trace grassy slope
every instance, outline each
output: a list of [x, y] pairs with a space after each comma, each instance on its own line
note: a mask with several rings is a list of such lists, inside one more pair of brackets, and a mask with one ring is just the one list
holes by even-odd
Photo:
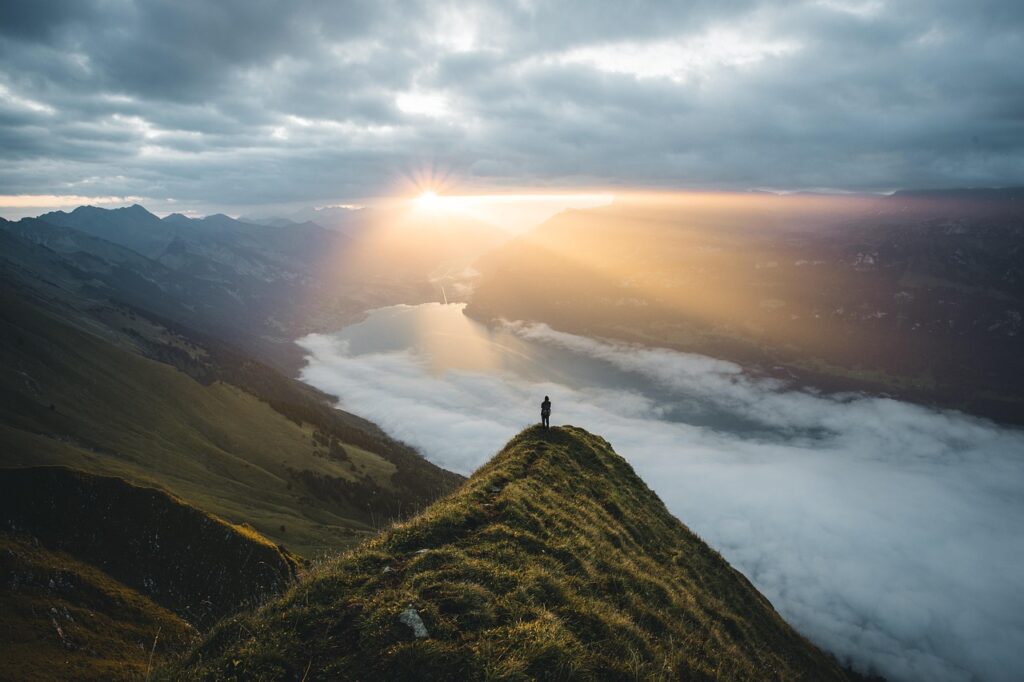
[[[835, 663], [790, 628], [747, 580], [677, 520], [604, 440], [569, 426], [546, 431], [532, 427], [515, 438], [458, 491], [351, 552], [322, 565], [282, 597], [255, 612], [224, 621], [183, 662], [163, 673], [168, 679], [664, 679], [837, 680], [845, 677]], [[398, 618], [410, 606], [418, 611], [430, 635], [420, 639]]]
[[295, 557], [248, 528], [227, 523], [157, 489], [135, 486], [119, 478], [98, 476], [63, 467], [0, 468], [0, 528], [29, 536], [51, 549], [63, 551], [102, 570], [116, 580], [140, 592], [199, 628], [206, 628], [224, 616], [281, 592], [296, 579], [298, 564]]
[[150, 665], [158, 665], [185, 647], [195, 635], [195, 631], [182, 619], [138, 592], [115, 580], [102, 571], [63, 552], [49, 550], [28, 539], [0, 532], [0, 580], [5, 588], [0, 591], [0, 679], [26, 682], [61, 679], [74, 680], [119, 680], [142, 679]]
[[332, 456], [328, 443], [314, 441], [314, 427], [289, 419], [249, 393], [226, 383], [202, 384], [170, 366], [140, 356], [60, 320], [57, 315], [19, 299], [4, 296], [0, 310], [0, 466], [59, 464], [165, 488], [196, 506], [235, 522], [248, 521], [260, 532], [302, 554], [311, 555], [328, 548], [352, 546], [372, 533], [384, 514], [374, 515], [374, 498], [387, 498], [392, 490], [395, 464], [363, 448], [343, 443], [344, 457]]

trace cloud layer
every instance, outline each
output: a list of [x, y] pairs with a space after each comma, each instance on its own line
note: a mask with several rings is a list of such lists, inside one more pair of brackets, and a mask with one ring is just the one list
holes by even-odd
[[[554, 422], [580, 425], [609, 439], [676, 514], [754, 582], [789, 622], [822, 646], [863, 670], [877, 670], [893, 680], [1011, 680], [1017, 675], [1018, 654], [1024, 643], [1024, 454], [1024, 434], [956, 413], [934, 411], [890, 400], [811, 394], [746, 376], [737, 365], [700, 356], [624, 346], [556, 332], [544, 326], [514, 326], [486, 339], [502, 362], [448, 364], [431, 350], [436, 344], [409, 343], [392, 325], [388, 332], [395, 341], [387, 352], [371, 352], [371, 345], [348, 333], [308, 336], [301, 342], [311, 355], [304, 380], [341, 397], [344, 406], [379, 423], [392, 434], [420, 447], [432, 461], [466, 474], [485, 461], [515, 432], [537, 419], [537, 403], [545, 393], [555, 402]], [[414, 327], [429, 330], [430, 322], [420, 318]], [[450, 350], [453, 327], [444, 327]]]
[[0, 194], [139, 196], [212, 209], [266, 203], [345, 201], [384, 194], [403, 178], [434, 169], [468, 187], [572, 185], [885, 189], [899, 187], [1024, 183], [1024, 5], [1014, 0], [856, 0], [644, 2], [365, 2], [156, 0], [149, 2], [82, 0], [0, 1]]

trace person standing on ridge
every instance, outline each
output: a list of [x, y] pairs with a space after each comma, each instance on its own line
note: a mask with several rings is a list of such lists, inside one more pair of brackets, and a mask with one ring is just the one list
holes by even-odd
[[542, 424], [544, 428], [549, 428], [549, 419], [551, 411], [551, 402], [548, 396], [545, 396], [544, 400], [541, 404], [541, 410]]

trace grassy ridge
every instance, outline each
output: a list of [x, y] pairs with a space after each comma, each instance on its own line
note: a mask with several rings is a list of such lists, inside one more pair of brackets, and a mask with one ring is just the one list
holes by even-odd
[[[225, 620], [182, 663], [162, 673], [168, 679], [661, 679], [840, 680], [845, 676], [835, 663], [789, 627], [747, 580], [677, 520], [604, 440], [572, 426], [546, 430], [532, 427], [515, 438], [458, 491], [351, 552], [322, 565], [281, 598], [252, 613]], [[419, 617], [428, 636], [415, 636]]]

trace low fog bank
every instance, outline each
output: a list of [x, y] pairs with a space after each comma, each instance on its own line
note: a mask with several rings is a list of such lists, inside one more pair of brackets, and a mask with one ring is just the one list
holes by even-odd
[[[863, 671], [878, 671], [893, 680], [1010, 680], [1017, 677], [1017, 661], [1024, 639], [1024, 433], [952, 412], [941, 412], [891, 400], [788, 390], [776, 381], [750, 378], [735, 364], [696, 355], [610, 343], [558, 332], [543, 325], [510, 325], [517, 337], [536, 344], [568, 350], [642, 377], [660, 388], [659, 399], [613, 386], [571, 387], [561, 383], [528, 381], [506, 374], [463, 371], [432, 372], [426, 359], [412, 351], [351, 355], [345, 342], [331, 335], [311, 335], [300, 341], [310, 357], [302, 379], [341, 398], [341, 406], [376, 422], [391, 434], [413, 444], [439, 465], [468, 475], [517, 432], [538, 419], [539, 401], [549, 394], [554, 404], [552, 423], [573, 423], [606, 437], [678, 516], [753, 581], [789, 622], [820, 645]], [[674, 404], [701, 403], [766, 427], [742, 434], [672, 421]]]

